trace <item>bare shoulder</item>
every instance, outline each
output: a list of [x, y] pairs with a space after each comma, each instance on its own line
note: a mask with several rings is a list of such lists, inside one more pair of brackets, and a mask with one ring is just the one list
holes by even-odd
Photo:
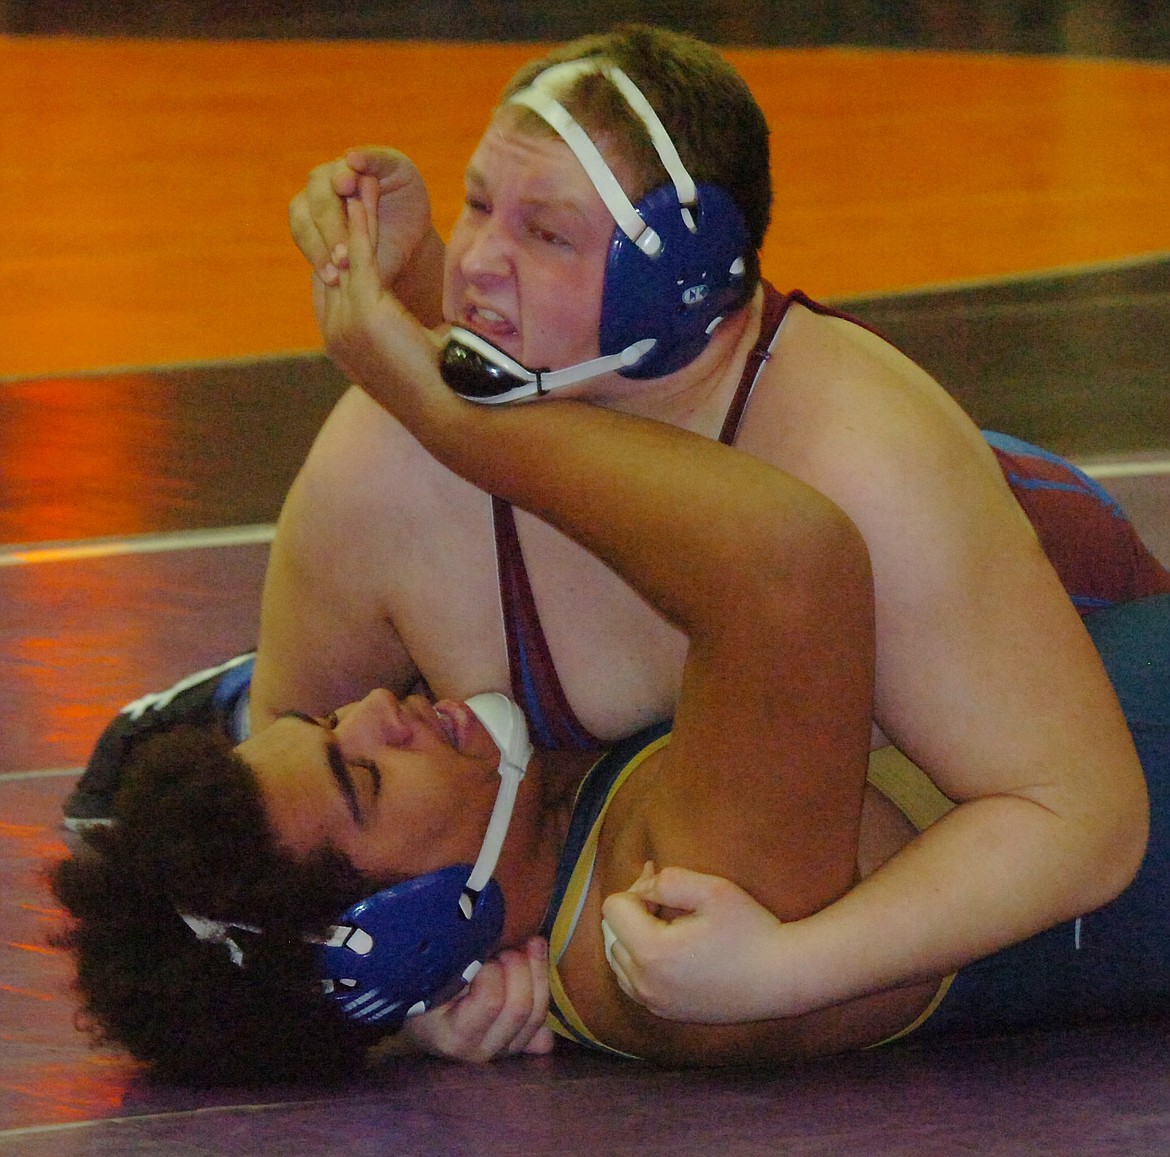
[[[929, 373], [880, 336], [845, 318], [818, 314], [795, 302], [788, 311], [776, 349], [759, 380], [736, 445], [785, 467], [842, 503], [833, 489], [848, 486], [855, 473], [851, 466], [859, 459], [870, 467], [886, 461], [893, 467], [936, 469], [944, 456], [952, 460], [960, 449], [984, 471], [992, 462], [978, 430], [952, 396]], [[916, 447], [909, 459], [903, 452], [907, 442]]]
[[436, 462], [398, 421], [359, 387], [351, 387], [339, 400], [319, 432], [298, 476], [298, 485], [312, 485], [316, 500], [333, 505], [356, 503], [365, 506], [385, 504], [388, 495], [393, 495], [395, 503], [432, 494], [437, 481], [455, 477]]
[[[484, 500], [479, 492], [435, 461], [397, 420], [356, 386], [344, 394], [321, 429], [285, 500], [278, 527], [278, 547], [296, 551], [301, 559], [328, 558], [331, 569], [376, 568], [383, 577], [402, 572], [409, 559], [421, 555], [418, 543], [442, 544], [484, 521]], [[345, 573], [345, 583], [355, 583], [354, 573]], [[385, 568], [386, 560], [394, 560], [393, 572]]]
[[753, 396], [736, 445], [787, 470], [834, 500], [860, 528], [873, 559], [880, 602], [884, 580], [899, 588], [911, 559], [921, 571], [930, 560], [915, 555], [927, 541], [934, 542], [933, 558], [942, 558], [947, 550], [971, 548], [989, 533], [1012, 540], [1023, 550], [1035, 539], [980, 431], [953, 398], [931, 375], [879, 336], [843, 318], [818, 314], [793, 304], [774, 353]]

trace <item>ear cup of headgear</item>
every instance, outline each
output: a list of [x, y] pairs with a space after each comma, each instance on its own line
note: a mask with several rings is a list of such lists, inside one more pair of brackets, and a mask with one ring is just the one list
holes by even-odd
[[660, 377], [684, 367], [704, 350], [717, 320], [745, 303], [747, 296], [747, 266], [752, 249], [743, 217], [731, 196], [720, 187], [708, 184], [697, 185], [696, 231], [692, 232], [684, 220], [677, 194], [672, 184], [653, 189], [636, 207], [638, 213], [659, 235], [663, 244], [656, 256], [648, 256], [618, 227], [611, 242], [604, 283], [600, 329], [601, 355], [614, 354], [642, 339], [654, 338], [658, 344], [634, 366], [619, 371], [623, 376], [639, 379]]
[[445, 1003], [462, 989], [495, 948], [503, 931], [504, 899], [499, 885], [491, 878], [478, 894], [464, 892], [473, 867], [467, 864], [450, 866], [383, 890], [352, 905], [338, 920], [331, 937], [320, 949], [319, 967], [324, 987], [349, 1018], [395, 1031], [409, 1015]]

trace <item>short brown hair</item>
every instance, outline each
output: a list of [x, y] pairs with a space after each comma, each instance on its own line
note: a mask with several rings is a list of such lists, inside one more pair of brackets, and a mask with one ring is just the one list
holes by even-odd
[[[503, 101], [529, 85], [541, 72], [555, 64], [597, 55], [619, 66], [642, 91], [667, 130], [693, 179], [722, 187], [732, 197], [742, 212], [754, 250], [761, 248], [770, 218], [772, 195], [767, 122], [744, 79], [714, 48], [692, 37], [647, 25], [623, 24], [608, 33], [576, 39], [523, 66], [505, 87]], [[591, 136], [612, 135], [644, 184], [635, 192], [635, 199], [663, 183], [663, 168], [644, 128], [615, 88], [598, 73], [581, 76], [561, 101]]]

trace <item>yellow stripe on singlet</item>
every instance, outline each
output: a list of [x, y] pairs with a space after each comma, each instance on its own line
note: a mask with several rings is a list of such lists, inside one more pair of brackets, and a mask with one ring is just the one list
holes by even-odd
[[[900, 810], [920, 833], [954, 808], [955, 804], [943, 794], [922, 770], [892, 745], [871, 752], [867, 781]], [[957, 974], [951, 974], [943, 979], [927, 1007], [909, 1025], [869, 1047], [874, 1048], [893, 1042], [915, 1031], [937, 1010], [950, 988]]]
[[[642, 749], [619, 774], [611, 786], [604, 804], [583, 845], [556, 917], [550, 938], [550, 984], [551, 1004], [558, 1009], [568, 1029], [551, 1012], [545, 1022], [553, 1032], [567, 1039], [586, 1042], [613, 1055], [636, 1059], [635, 1055], [616, 1049], [597, 1038], [588, 1028], [575, 1009], [564, 988], [557, 966], [569, 944], [592, 877], [600, 831], [609, 806], [619, 789], [648, 756], [661, 749], [670, 740], [668, 733]], [[919, 768], [894, 747], [889, 746], [871, 752], [866, 781], [893, 803], [919, 832], [943, 816], [955, 806]], [[943, 1000], [954, 979], [952, 975], [943, 979], [929, 1005], [910, 1025], [870, 1047], [878, 1047], [911, 1033], [929, 1018]]]
[[551, 1012], [545, 1022], [553, 1032], [566, 1038], [582, 1040], [612, 1054], [635, 1059], [635, 1055], [623, 1052], [604, 1043], [592, 1034], [576, 1011], [563, 986], [557, 966], [570, 942], [592, 877], [598, 840], [608, 807], [629, 776], [651, 755], [663, 748], [671, 737], [667, 733], [640, 750], [616, 777], [609, 790], [604, 803], [582, 847], [556, 917], [550, 937], [550, 988], [551, 1002], [572, 1031], [567, 1031]]

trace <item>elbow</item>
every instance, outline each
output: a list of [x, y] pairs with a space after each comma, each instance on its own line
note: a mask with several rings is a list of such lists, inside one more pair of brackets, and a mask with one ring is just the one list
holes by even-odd
[[1150, 810], [1148, 793], [1143, 779], [1139, 797], [1135, 799], [1116, 842], [1116, 869], [1113, 883], [1115, 897], [1131, 883], [1141, 867], [1146, 853], [1150, 831]]
[[1132, 883], [1144, 860], [1150, 832], [1150, 814], [1149, 799], [1144, 777], [1139, 776], [1139, 781], [1120, 799], [1115, 797], [1111, 802], [1111, 822], [1098, 825], [1096, 844], [1098, 850], [1090, 875], [1090, 892], [1085, 910], [1101, 907], [1114, 899]]

